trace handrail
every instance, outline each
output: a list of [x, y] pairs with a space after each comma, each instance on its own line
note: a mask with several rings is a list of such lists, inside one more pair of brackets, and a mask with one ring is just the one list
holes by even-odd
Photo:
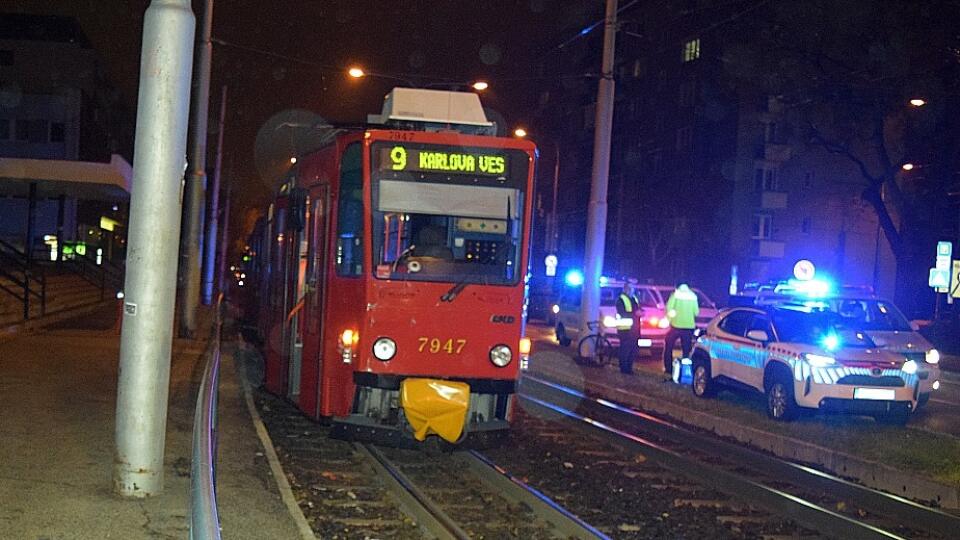
[[[0, 275], [12, 283], [19, 292], [15, 292], [5, 285], [0, 285], [0, 290], [9, 294], [23, 303], [23, 320], [30, 320], [30, 296], [34, 297], [40, 301], [40, 315], [44, 316], [46, 312], [46, 278], [42, 268], [31, 266], [23, 253], [7, 242], [0, 240], [0, 261], [4, 262], [7, 268], [0, 267]], [[39, 293], [36, 287], [31, 288], [31, 280], [39, 286]]]
[[190, 540], [221, 540], [216, 494], [217, 417], [217, 401], [220, 360], [220, 344], [222, 328], [222, 311], [223, 293], [219, 294], [216, 305], [216, 318], [211, 353], [208, 358], [199, 390], [194, 420], [191, 474], [191, 493]]

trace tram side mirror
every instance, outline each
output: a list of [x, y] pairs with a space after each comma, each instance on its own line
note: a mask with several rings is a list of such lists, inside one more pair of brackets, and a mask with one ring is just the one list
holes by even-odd
[[307, 191], [302, 188], [293, 188], [289, 194], [289, 204], [287, 208], [287, 221], [289, 228], [298, 231], [302, 231], [306, 223], [306, 209]]
[[769, 341], [769, 337], [766, 331], [759, 329], [755, 329], [749, 331], [746, 336], [748, 339], [759, 342], [765, 343]]

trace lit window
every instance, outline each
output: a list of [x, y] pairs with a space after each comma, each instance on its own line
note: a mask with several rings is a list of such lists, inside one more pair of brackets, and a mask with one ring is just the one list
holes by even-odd
[[772, 216], [768, 214], [754, 214], [752, 225], [752, 239], [759, 240], [766, 240], [771, 238], [772, 222]]
[[691, 40], [684, 43], [683, 54], [683, 62], [689, 62], [698, 59], [700, 56], [700, 40], [698, 37], [697, 39]]

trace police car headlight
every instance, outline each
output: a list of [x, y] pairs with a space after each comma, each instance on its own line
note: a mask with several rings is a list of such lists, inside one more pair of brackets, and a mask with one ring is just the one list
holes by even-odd
[[376, 340], [373, 345], [373, 354], [378, 360], [385, 361], [389, 361], [395, 356], [397, 348], [395, 341], [387, 337], [381, 337]]
[[826, 356], [808, 353], [804, 353], [804, 357], [811, 366], [816, 367], [825, 367], [834, 365], [836, 362], [835, 358]]
[[925, 361], [930, 364], [938, 364], [940, 359], [940, 355], [937, 349], [931, 349], [926, 352], [925, 357]]
[[913, 360], [907, 360], [903, 365], [901, 369], [904, 373], [912, 375], [916, 373], [918, 369], [918, 364]]
[[506, 345], [501, 344], [493, 347], [489, 353], [489, 359], [496, 367], [505, 367], [512, 361], [512, 350]]

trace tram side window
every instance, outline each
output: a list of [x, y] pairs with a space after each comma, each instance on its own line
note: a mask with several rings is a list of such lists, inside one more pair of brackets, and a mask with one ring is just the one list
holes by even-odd
[[351, 143], [344, 151], [341, 158], [336, 251], [336, 271], [339, 276], [360, 276], [363, 272], [362, 264], [363, 254], [362, 244], [363, 234], [363, 200], [362, 189], [361, 148], [359, 143]]

